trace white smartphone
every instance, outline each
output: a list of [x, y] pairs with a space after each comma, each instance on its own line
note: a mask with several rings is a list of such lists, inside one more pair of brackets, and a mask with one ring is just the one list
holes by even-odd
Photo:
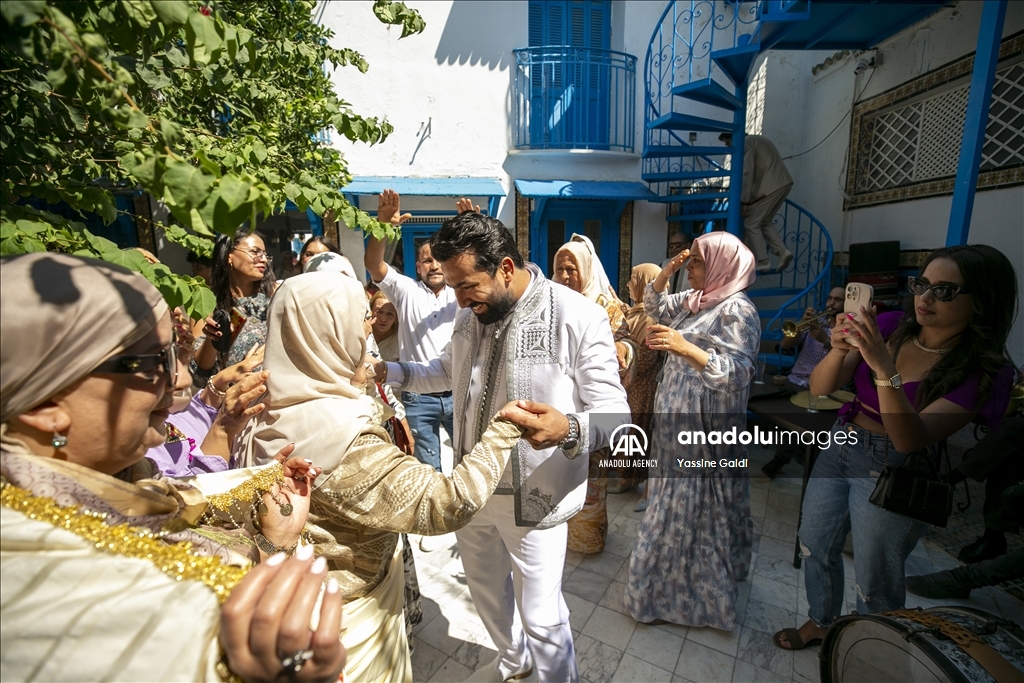
[[844, 313], [851, 313], [855, 316], [859, 313], [861, 306], [870, 311], [873, 298], [873, 286], [862, 283], [852, 282], [847, 285], [844, 306]]

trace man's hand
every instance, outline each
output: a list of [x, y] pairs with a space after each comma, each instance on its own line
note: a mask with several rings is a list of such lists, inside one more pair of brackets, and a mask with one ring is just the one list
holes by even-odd
[[379, 195], [378, 200], [377, 220], [382, 223], [389, 223], [396, 227], [400, 225], [413, 216], [409, 213], [400, 215], [400, 197], [398, 193], [391, 189], [387, 189]]
[[473, 212], [480, 213], [480, 206], [476, 205], [474, 206], [470, 200], [466, 198], [462, 198], [456, 202], [456, 206], [458, 214]]
[[372, 380], [383, 385], [387, 382], [387, 368], [386, 361], [377, 361], [368, 363], [371, 367], [373, 374]]
[[741, 213], [741, 217], [746, 218], [750, 215], [750, 208], [747, 206], [741, 206], [740, 213]]
[[565, 415], [547, 404], [524, 400], [520, 400], [512, 404], [508, 404], [499, 412], [500, 416], [505, 418], [524, 429], [523, 437], [535, 450], [542, 450], [556, 446], [569, 435], [569, 420]]

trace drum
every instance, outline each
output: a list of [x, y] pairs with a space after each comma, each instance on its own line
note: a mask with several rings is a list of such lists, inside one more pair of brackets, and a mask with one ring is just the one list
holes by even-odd
[[[828, 632], [821, 647], [820, 670], [822, 683], [982, 683], [1024, 681], [1024, 632], [1014, 623], [979, 610], [954, 606], [943, 606], [922, 610], [905, 610], [875, 615], [852, 615], [839, 618]], [[967, 644], [966, 651], [958, 642]]]

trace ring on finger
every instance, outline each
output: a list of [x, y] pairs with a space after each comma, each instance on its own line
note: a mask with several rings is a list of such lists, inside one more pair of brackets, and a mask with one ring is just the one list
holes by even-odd
[[295, 652], [285, 657], [281, 658], [281, 664], [286, 673], [291, 674], [295, 674], [299, 673], [307, 661], [313, 658], [314, 654], [312, 650], [300, 649]]

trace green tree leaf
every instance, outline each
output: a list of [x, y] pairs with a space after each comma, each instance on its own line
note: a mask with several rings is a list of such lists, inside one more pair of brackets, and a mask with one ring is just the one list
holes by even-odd
[[177, 159], [168, 159], [166, 169], [162, 176], [165, 187], [165, 192], [169, 193], [176, 205], [183, 208], [190, 209], [198, 206], [205, 202], [213, 184], [214, 178], [197, 167]]

